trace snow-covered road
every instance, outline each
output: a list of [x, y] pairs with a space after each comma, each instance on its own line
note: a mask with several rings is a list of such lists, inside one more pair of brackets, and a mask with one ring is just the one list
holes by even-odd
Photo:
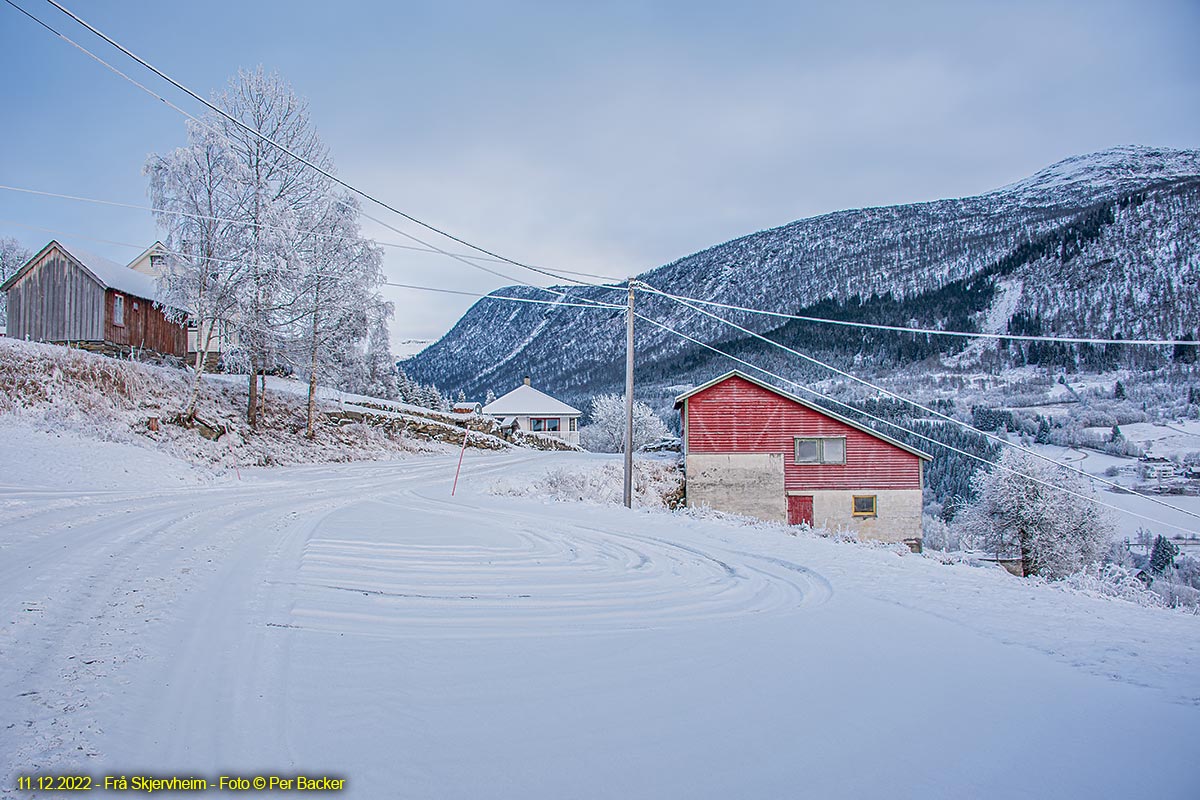
[[1071, 797], [1200, 797], [1200, 621], [1192, 617], [1078, 596], [993, 573], [832, 542], [681, 516], [490, 495], [490, 481], [587, 455], [469, 455], [457, 498], [449, 497], [453, 457], [256, 471], [243, 480], [193, 480], [163, 464], [159, 490], [98, 473], [94, 484], [56, 488], [53, 469], [41, 464], [44, 480], [0, 478], [0, 537], [0, 756], [8, 797], [17, 773], [341, 775], [353, 797], [512, 798]]

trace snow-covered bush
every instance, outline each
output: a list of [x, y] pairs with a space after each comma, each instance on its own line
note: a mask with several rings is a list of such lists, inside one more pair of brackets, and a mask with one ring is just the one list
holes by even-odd
[[[580, 429], [580, 442], [587, 449], [594, 452], [614, 453], [623, 451], [625, 431], [625, 408], [623, 395], [605, 394], [593, 398], [590, 408], [590, 423]], [[635, 400], [633, 407], [633, 447], [635, 451], [670, 436], [670, 431], [666, 425], [647, 404]]]
[[[1025, 575], [1038, 575], [1051, 579], [1062, 578], [1100, 560], [1112, 540], [1114, 528], [1108, 516], [1100, 507], [1076, 495], [1089, 495], [1089, 488], [1065, 469], [1020, 451], [1010, 450], [1003, 455], [998, 466], [990, 472], [978, 472], [972, 479], [978, 497], [955, 518], [962, 536], [972, 547], [1004, 557], [1022, 559]], [[1076, 493], [1069, 495], [1060, 488]]]
[[1064, 577], [1060, 586], [1091, 596], [1120, 599], [1146, 607], [1161, 607], [1167, 605], [1160, 595], [1150, 590], [1137, 576], [1137, 572], [1121, 564], [1106, 563], [1099, 565], [1093, 565]]
[[1174, 575], [1166, 575], [1154, 580], [1150, 587], [1150, 591], [1160, 598], [1163, 604], [1168, 607], [1189, 610], [1200, 613], [1200, 591], [1184, 583], [1173, 580]]
[[[532, 496], [560, 501], [593, 503], [604, 505], [621, 505], [623, 501], [623, 465], [609, 461], [554, 468], [535, 478], [500, 479], [491, 488], [493, 494], [516, 496]], [[659, 459], [639, 459], [634, 461], [633, 487], [634, 506], [652, 508], [674, 508], [682, 496], [682, 475], [677, 462]]]
[[926, 513], [922, 519], [923, 544], [925, 549], [944, 551], [956, 551], [961, 549], [961, 541], [958, 528], [947, 523], [940, 514], [932, 514]]

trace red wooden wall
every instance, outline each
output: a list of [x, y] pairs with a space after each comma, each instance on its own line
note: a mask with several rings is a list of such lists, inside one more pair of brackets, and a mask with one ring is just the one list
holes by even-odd
[[146, 349], [182, 358], [186, 357], [187, 335], [184, 326], [168, 321], [160, 308], [156, 308], [151, 301], [124, 293], [124, 326], [114, 325], [114, 309], [115, 295], [123, 294], [110, 289], [105, 292], [104, 323], [104, 340], [111, 343]]
[[[686, 399], [687, 429], [687, 448], [689, 453], [784, 453], [785, 490], [822, 489], [921, 489], [921, 458], [888, 442], [765, 389], [735, 375]], [[846, 436], [846, 461], [845, 465], [813, 464], [796, 465], [794, 458], [794, 437]]]

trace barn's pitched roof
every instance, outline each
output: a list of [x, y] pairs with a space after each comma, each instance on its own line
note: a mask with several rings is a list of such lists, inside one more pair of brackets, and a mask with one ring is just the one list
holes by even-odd
[[837, 414], [823, 407], [764, 382], [738, 370], [733, 370], [677, 396], [673, 407], [678, 408], [689, 398], [734, 377], [740, 378], [757, 386], [823, 415], [875, 437], [926, 460], [932, 460], [932, 456], [847, 417]]
[[21, 280], [50, 249], [56, 248], [82, 269], [105, 289], [112, 289], [136, 297], [153, 301], [157, 299], [157, 288], [153, 279], [122, 265], [73, 245], [69, 247], [56, 240], [52, 240], [36, 254], [19, 270], [0, 286], [0, 290], [7, 290]]
[[488, 415], [505, 417], [518, 415], [541, 416], [579, 416], [582, 412], [527, 384], [523, 384], [485, 406], [482, 411]]

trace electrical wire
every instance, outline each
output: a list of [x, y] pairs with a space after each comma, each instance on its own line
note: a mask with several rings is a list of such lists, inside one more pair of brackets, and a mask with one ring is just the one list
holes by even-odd
[[[383, 281], [380, 285], [408, 289], [466, 296], [482, 299], [490, 299], [533, 304], [594, 309], [624, 311], [627, 307], [595, 301], [587, 303], [574, 303], [557, 300], [541, 300], [533, 298], [523, 298], [491, 293], [487, 294], [460, 290], [387, 281]], [[0, 224], [14, 225], [73, 239], [84, 239], [143, 251], [147, 249], [141, 245], [96, 237], [18, 222], [13, 220], [0, 219]], [[227, 264], [244, 265], [242, 261], [205, 256], [204, 261]], [[165, 254], [186, 259], [188, 256], [169, 249], [164, 246], [162, 250]]]
[[1006, 447], [1015, 449], [1046, 462], [1054, 464], [1088, 479], [1134, 495], [1150, 502], [1200, 520], [1200, 513], [1190, 511], [1089, 473], [1081, 469], [1060, 462], [989, 432], [984, 431], [920, 403], [879, 386], [813, 357], [775, 341], [706, 310], [638, 281], [635, 285], [672, 300], [682, 305], [809, 362], [891, 398], [897, 400], [948, 422], [985, 437]]
[[658, 292], [673, 299], [696, 304], [785, 319], [840, 326], [905, 333], [1002, 340], [1048, 342], [1074, 344], [1163, 346], [1172, 345], [1200, 346], [1200, 341], [1181, 341], [1165, 339], [1125, 339], [1011, 334], [1005, 333], [973, 332], [886, 325], [778, 312]]
[[[506, 257], [419, 219], [351, 184], [243, 122], [142, 58], [74, 13], [56, 0], [46, 0], [55, 8], [125, 55], [187, 95], [235, 125], [272, 146], [331, 181], [375, 204], [417, 225], [466, 247], [514, 266], [553, 278], [568, 280], [585, 286], [591, 284]], [[32, 17], [11, 0], [5, 1]]]
[[[12, 186], [0, 184], [0, 190], [121, 208], [148, 211], [155, 214], [165, 214], [271, 230], [285, 230], [276, 226], [264, 224], [257, 224], [238, 219], [185, 212], [175, 210], [167, 211], [148, 206]], [[371, 239], [378, 246], [442, 255], [442, 251], [432, 248]], [[617, 281], [622, 279], [593, 273], [555, 268], [552, 272], [579, 275], [609, 281]], [[311, 235], [323, 238], [350, 241], [347, 237], [314, 230], [291, 231], [287, 232], [299, 235]], [[499, 259], [487, 256], [456, 253], [452, 255], [477, 261], [505, 263]]]
[[[554, 278], [564, 278], [563, 274], [519, 262], [482, 247], [423, 221], [344, 181], [312, 162], [237, 119], [165, 73], [155, 67], [54, 0], [47, 0], [51, 5], [130, 58], [230, 122], [278, 149], [333, 182], [375, 204], [421, 227], [483, 254], [520, 268]], [[873, 388], [877, 391], [912, 405], [954, 423], [994, 439], [1009, 447], [1014, 447], [1038, 458], [1078, 473], [1091, 480], [1098, 480], [1175, 511], [1199, 518], [1200, 514], [1196, 514], [1130, 490], [1082, 471], [1060, 463], [1020, 446], [978, 430], [973, 427], [921, 405], [920, 404], [865, 381], [773, 341], [723, 318], [692, 305], [687, 301], [652, 288], [643, 283], [643, 287], [724, 323], [732, 326], [748, 334], [789, 351], [800, 357], [838, 373], [846, 377]], [[4, 1], [55, 35], [76, 47], [121, 77], [137, 86], [199, 124], [205, 124], [187, 112], [163, 98], [57, 31], [21, 7], [11, 0]], [[456, 259], [455, 254], [447, 252], [362, 212], [368, 218], [443, 255]], [[487, 271], [522, 285], [530, 286], [508, 276], [459, 258], [473, 267]], [[635, 316], [689, 339], [686, 335], [672, 330], [657, 322], [639, 314]], [[530, 287], [559, 295], [560, 299], [568, 299], [566, 293], [550, 290], [543, 287], [531, 286]], [[569, 277], [565, 279], [584, 286], [595, 286], [586, 282]], [[587, 298], [577, 298], [587, 300], [587, 305], [594, 307], [603, 305]], [[947, 445], [931, 440], [943, 448], [954, 449]], [[693, 339], [698, 344], [715, 350], [717, 349]], [[760, 371], [766, 372], [760, 368], [747, 364]], [[734, 357], [717, 350], [728, 357]], [[910, 431], [912, 435], [920, 435]]]
[[[1092, 496], [1039, 479], [1007, 466], [917, 432], [891, 421], [865, 411], [729, 353], [640, 313], [635, 313], [635, 317], [651, 324], [663, 330], [769, 377], [797, 388], [806, 393], [819, 398], [854, 413], [950, 451], [972, 459], [981, 463], [1021, 477], [1048, 488], [1142, 520], [1188, 533], [1195, 533], [1192, 529], [1111, 504]], [[1045, 459], [1060, 467], [1066, 466], [1052, 459]], [[1096, 477], [1083, 473], [1089, 478]], [[1177, 511], [1182, 510], [1167, 506]], [[1130, 491], [1122, 487], [1122, 491]]]
[[[122, 71], [82, 45], [76, 42], [11, 0], [3, 1], [55, 36], [86, 55], [116, 75], [193, 122], [209, 130], [226, 140], [231, 141], [226, 133], [182, 108]], [[355, 208], [334, 195], [326, 193], [337, 203], [386, 228], [437, 253], [458, 261], [466, 265], [501, 278], [511, 283], [545, 292], [560, 299], [565, 298], [594, 302], [587, 298], [575, 298], [562, 291], [534, 285], [445, 250], [368, 213], [360, 208]], [[60, 6], [53, 4], [65, 13], [123, 52], [127, 52], [122, 47], [101, 34]], [[225, 116], [229, 116], [185, 87], [184, 91]], [[248, 130], [274, 146], [278, 145], [239, 121], [233, 120], [239, 126]], [[563, 278], [585, 286], [597, 285], [569, 278]], [[283, 148], [279, 148], [301, 162], [306, 162]], [[516, 263], [503, 257], [495, 256], [506, 263]], [[335, 183], [346, 185], [344, 181], [334, 178]], [[136, 56], [129, 54], [135, 60], [141, 62]], [[561, 277], [544, 270], [553, 277]], [[364, 193], [351, 189], [360, 195]]]

